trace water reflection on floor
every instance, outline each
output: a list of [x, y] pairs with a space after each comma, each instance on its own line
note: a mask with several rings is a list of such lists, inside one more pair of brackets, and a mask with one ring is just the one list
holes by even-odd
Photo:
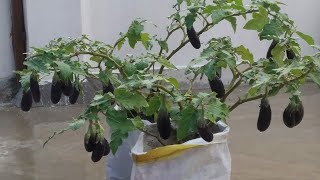
[[[259, 101], [249, 103], [234, 111], [231, 116], [229, 122], [231, 126], [230, 145], [230, 149], [232, 157], [232, 180], [313, 180], [320, 179], [320, 90], [315, 87], [310, 85], [304, 88], [304, 92], [303, 100], [305, 107], [305, 117], [301, 125], [295, 128], [291, 129], [286, 128], [282, 122], [282, 112], [288, 102], [288, 97], [284, 95], [270, 100], [273, 112], [273, 120], [269, 130], [265, 133], [258, 133], [256, 129], [256, 123]], [[74, 106], [70, 107], [46, 108], [33, 108], [30, 113], [25, 113], [16, 108], [0, 108], [0, 180], [98, 180], [105, 180], [105, 159], [97, 163], [91, 163], [90, 156], [83, 148], [83, 140], [84, 128], [76, 132], [66, 132], [65, 134], [58, 136], [43, 149], [42, 144], [53, 131], [65, 127], [72, 118], [82, 112], [83, 107], [79, 106]]]
[[0, 112], [0, 177], [1, 180], [79, 180], [98, 180], [105, 179], [105, 159], [97, 163], [91, 163], [90, 156], [83, 148], [83, 137], [84, 129], [77, 132], [66, 132], [65, 134], [58, 136], [43, 149], [42, 144], [46, 139], [54, 130], [58, 130], [66, 126], [68, 121], [81, 112], [82, 107], [76, 106], [71, 107], [49, 108], [34, 108], [28, 113], [22, 113], [19, 109], [13, 108], [2, 109]]

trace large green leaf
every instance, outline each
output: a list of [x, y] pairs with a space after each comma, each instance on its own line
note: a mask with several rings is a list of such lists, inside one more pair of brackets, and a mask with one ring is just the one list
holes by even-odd
[[154, 96], [150, 98], [149, 101], [149, 105], [146, 109], [145, 112], [147, 116], [153, 115], [153, 114], [157, 112], [160, 106], [160, 98], [158, 96]]
[[164, 66], [165, 67], [171, 69], [176, 69], [178, 68], [174, 66], [171, 62], [164, 58], [161, 57], [157, 59], [157, 62]]
[[145, 49], [149, 49], [149, 44], [150, 46], [149, 41], [150, 43], [150, 38], [148, 33], [141, 33], [141, 41], [145, 48]]
[[218, 99], [214, 97], [213, 97], [209, 103], [208, 106], [206, 106], [204, 110], [205, 118], [215, 123], [216, 120], [219, 119], [223, 120], [225, 121], [229, 114], [229, 109], [227, 105], [223, 103]]
[[320, 73], [318, 72], [312, 72], [314, 73], [310, 73], [309, 76], [318, 86], [319, 88], [320, 86]]
[[35, 58], [24, 62], [23, 64], [26, 65], [29, 70], [33, 70], [38, 71], [47, 70], [47, 68], [45, 62], [44, 62], [37, 58]]
[[180, 87], [180, 85], [177, 79], [172, 77], [165, 80], [169, 81], [169, 83], [175, 87], [177, 89], [181, 88]]
[[268, 40], [272, 40], [276, 37], [277, 37], [281, 36], [284, 32], [284, 29], [282, 28], [282, 24], [279, 20], [275, 19], [273, 19], [270, 23], [265, 25], [262, 31], [259, 35], [260, 36], [260, 40], [266, 39]]
[[177, 138], [179, 140], [181, 140], [187, 137], [190, 133], [195, 131], [197, 126], [196, 127], [197, 123], [198, 115], [199, 110], [194, 107], [195, 106], [189, 105], [182, 111], [178, 121]]
[[236, 17], [227, 17], [226, 20], [229, 21], [234, 31], [235, 32], [236, 32], [237, 26], [237, 21]]
[[144, 28], [143, 24], [139, 21], [135, 20], [136, 21], [133, 21], [129, 28], [126, 36], [127, 36], [129, 43], [130, 47], [133, 48], [134, 48], [137, 42], [141, 40], [141, 34], [144, 29]]
[[274, 60], [276, 61], [278, 65], [282, 66], [284, 63], [283, 61], [285, 54], [286, 47], [285, 46], [278, 43], [273, 49], [271, 53]]
[[268, 22], [269, 24], [269, 19], [267, 10], [263, 7], [259, 7], [259, 12], [257, 12], [253, 13], [253, 19], [249, 20], [245, 25], [243, 28], [249, 30], [254, 30], [261, 31]]
[[251, 64], [254, 63], [254, 59], [253, 54], [249, 51], [250, 50], [246, 48], [242, 45], [236, 48], [236, 53], [241, 56], [242, 59], [248, 61], [250, 65]]
[[228, 11], [229, 10], [223, 9], [220, 9], [213, 11], [211, 16], [212, 20], [213, 25], [214, 24], [217, 24], [222, 20], [229, 14]]
[[186, 27], [189, 29], [192, 27], [194, 22], [195, 22], [197, 15], [194, 13], [189, 13], [185, 18]]
[[62, 76], [61, 78], [65, 79], [63, 80], [71, 79], [72, 77], [72, 71], [71, 67], [67, 64], [61, 61], [54, 61], [54, 63], [59, 67], [57, 67], [60, 71], [61, 76]]
[[136, 108], [147, 107], [148, 105], [148, 103], [143, 96], [136, 92], [131, 92], [126, 89], [122, 88], [120, 89], [116, 89], [114, 93], [115, 95], [116, 101], [122, 106], [129, 110], [132, 109]]
[[30, 77], [32, 73], [31, 72], [27, 72], [27, 73], [21, 75], [20, 79], [19, 81], [24, 91], [25, 90], [26, 90], [30, 88]]
[[314, 40], [311, 36], [306, 34], [299, 31], [296, 32], [297, 34], [298, 35], [306, 42], [310, 45], [315, 45], [315, 41]]
[[127, 115], [126, 111], [118, 111], [110, 107], [109, 109], [108, 107], [106, 114], [107, 118], [106, 120], [109, 125], [110, 126], [112, 131], [111, 138], [110, 147], [112, 151], [113, 154], [115, 154], [119, 146], [123, 143], [123, 139], [125, 139], [128, 137], [128, 133], [136, 129], [136, 128], [132, 121], [128, 119], [127, 120]]

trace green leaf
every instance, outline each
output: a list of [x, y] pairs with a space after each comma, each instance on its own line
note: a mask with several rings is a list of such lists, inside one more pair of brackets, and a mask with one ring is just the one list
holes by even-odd
[[118, 40], [117, 44], [117, 48], [119, 51], [122, 47], [126, 40], [124, 37], [122, 37]]
[[273, 19], [270, 23], [264, 26], [263, 31], [259, 34], [260, 38], [260, 40], [266, 39], [268, 40], [272, 40], [276, 38], [274, 37], [279, 37], [284, 33], [284, 29], [282, 28], [282, 24], [279, 20]]
[[278, 65], [282, 66], [284, 64], [283, 60], [285, 55], [285, 50], [286, 50], [285, 46], [281, 45], [279, 42], [274, 49], [273, 49], [271, 53], [274, 60], [276, 61]]
[[167, 52], [169, 51], [168, 45], [166, 41], [163, 41], [159, 40], [158, 42], [161, 48]]
[[212, 80], [213, 78], [216, 74], [216, 72], [218, 72], [221, 68], [217, 63], [216, 61], [212, 61], [208, 63], [202, 67], [204, 73], [208, 78], [208, 79]]
[[47, 64], [49, 64], [49, 60], [48, 62], [44, 56], [42, 59], [38, 58], [34, 58], [26, 61], [22, 64], [26, 65], [29, 70], [33, 70], [39, 72], [45, 72], [45, 73], [49, 72], [48, 67], [47, 69]]
[[237, 24], [237, 19], [234, 17], [227, 17], [226, 20], [230, 22], [232, 27], [234, 31], [235, 32], [236, 32]]
[[114, 155], [115, 155], [119, 147], [120, 146], [122, 145], [124, 138], [125, 140], [128, 136], [128, 133], [124, 133], [119, 130], [118, 130], [114, 132], [112, 132], [111, 137], [110, 147], [113, 154]]
[[141, 34], [144, 29], [144, 27], [141, 22], [140, 22], [136, 20], [134, 21], [133, 21], [129, 28], [126, 36], [127, 36], [129, 43], [130, 47], [133, 48], [134, 48], [137, 42], [141, 40]]
[[177, 0], [177, 2], [179, 5], [183, 3], [182, 2], [185, 0]]
[[160, 98], [158, 96], [154, 96], [150, 98], [148, 104], [150, 105], [146, 108], [145, 112], [147, 116], [153, 115], [154, 113], [158, 112], [158, 110], [160, 106]]
[[149, 42], [150, 38], [148, 33], [141, 33], [141, 41], [145, 48], [145, 49], [149, 49]]
[[136, 129], [134, 125], [131, 120], [127, 119], [127, 114], [126, 110], [116, 110], [112, 107], [108, 107], [106, 114], [108, 126], [109, 125], [113, 131], [115, 130], [119, 130], [125, 133], [132, 131]]
[[180, 85], [177, 79], [173, 78], [168, 78], [170, 79], [167, 79], [171, 84], [172, 85], [177, 89], [181, 88], [180, 87]]
[[212, 16], [212, 12], [215, 10], [219, 9], [219, 7], [218, 6], [208, 5], [206, 6], [204, 7], [206, 8], [204, 8], [202, 13], [205, 14], [211, 14]]
[[107, 85], [109, 81], [109, 79], [107, 75], [104, 71], [100, 71], [99, 74], [99, 80], [103, 83], [101, 84]]
[[171, 62], [164, 58], [160, 57], [161, 58], [156, 59], [158, 63], [159, 63], [165, 67], [171, 69], [176, 69], [178, 68], [174, 66]]
[[144, 124], [141, 118], [142, 117], [136, 116], [133, 120], [132, 122], [137, 129], [143, 129], [144, 128]]
[[213, 11], [211, 16], [212, 20], [213, 25], [214, 24], [217, 24], [222, 20], [228, 15], [228, 11], [224, 9], [219, 9], [214, 11]]
[[116, 100], [120, 105], [129, 110], [136, 108], [147, 107], [148, 107], [148, 103], [143, 96], [136, 92], [131, 92], [127, 90], [122, 88], [123, 89], [115, 89], [115, 92], [114, 92]]
[[128, 137], [128, 133], [136, 129], [136, 128], [132, 121], [128, 119], [127, 118], [127, 114], [125, 110], [119, 111], [116, 110], [111, 107], [109, 107], [106, 113], [107, 117], [106, 121], [111, 128], [112, 131], [111, 138], [110, 146], [113, 154], [115, 154], [119, 146], [123, 143], [123, 139], [125, 139]]
[[278, 13], [280, 11], [280, 7], [275, 3], [271, 3], [273, 4], [270, 4], [270, 9], [275, 12]]
[[75, 131], [81, 128], [85, 123], [85, 119], [78, 119], [69, 124], [69, 128], [74, 131]]
[[32, 73], [33, 72], [27, 72], [26, 74], [22, 74], [19, 81], [21, 85], [23, 90], [28, 90], [30, 87], [30, 77]]
[[217, 119], [218, 118], [225, 121], [229, 114], [229, 109], [227, 105], [223, 103], [218, 99], [216, 97], [212, 97], [212, 98], [208, 105], [204, 110], [205, 110], [205, 118], [209, 120], [214, 123]]
[[318, 72], [313, 72], [309, 74], [309, 76], [318, 86], [320, 89], [320, 73]]
[[181, 140], [187, 137], [190, 133], [195, 131], [197, 126], [198, 114], [198, 110], [194, 106], [190, 105], [185, 108], [185, 109], [181, 111], [180, 119], [178, 120], [177, 137], [178, 140]]
[[99, 56], [93, 56], [89, 59], [98, 63], [100, 63], [103, 59], [103, 58]]
[[194, 23], [196, 18], [196, 14], [192, 13], [189, 13], [185, 18], [185, 23], [187, 28], [189, 29], [193, 26], [193, 22]]
[[315, 45], [315, 42], [313, 38], [309, 35], [303, 33], [299, 31], [296, 32], [298, 36], [299, 36], [306, 42], [310, 45]]
[[248, 63], [250, 64], [254, 63], [254, 59], [253, 54], [249, 51], [250, 50], [246, 48], [242, 45], [236, 48], [236, 53], [241, 56], [242, 59], [250, 62]]
[[123, 69], [128, 76], [131, 76], [136, 73], [137, 70], [135, 65], [129, 62], [128, 62], [124, 65]]
[[65, 80], [71, 79], [72, 77], [72, 72], [71, 67], [67, 64], [63, 62], [59, 61], [54, 61], [54, 62], [58, 67], [59, 71], [60, 69], [60, 73], [62, 76], [61, 78]]
[[233, 68], [231, 69], [235, 68], [236, 64], [236, 60], [234, 56], [227, 51], [225, 50], [221, 50], [220, 54], [223, 59], [224, 60], [226, 61], [230, 68]]
[[259, 7], [259, 13], [253, 13], [253, 19], [249, 20], [243, 28], [249, 30], [254, 30], [261, 31], [264, 27], [269, 21], [268, 13], [266, 9], [262, 7]]

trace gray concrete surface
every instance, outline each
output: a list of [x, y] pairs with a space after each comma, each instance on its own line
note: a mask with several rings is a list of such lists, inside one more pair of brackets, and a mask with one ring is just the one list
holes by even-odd
[[[320, 115], [319, 107], [320, 97], [320, 90], [313, 85], [309, 84], [303, 88], [303, 100], [305, 108], [305, 118], [298, 127], [291, 129], [286, 128], [282, 121], [282, 112], [288, 102], [288, 97], [282, 94], [279, 96], [270, 100], [273, 112], [273, 119], [270, 128], [264, 133], [259, 133], [256, 129], [256, 124], [259, 108], [259, 102], [257, 101], [246, 104], [237, 109], [231, 114], [229, 122], [231, 129], [229, 144], [232, 157], [232, 180], [315, 180], [320, 179], [320, 123], [319, 119]], [[43, 149], [42, 144], [52, 132], [66, 126], [68, 121], [71, 121], [73, 117], [79, 114], [84, 108], [81, 104], [76, 106], [44, 107], [33, 108], [29, 113], [25, 113], [16, 108], [10, 108], [8, 107], [0, 109], [0, 180], [101, 180], [105, 179], [105, 159], [97, 163], [92, 163], [90, 159], [90, 154], [85, 151], [83, 147], [83, 135], [86, 129], [84, 128], [76, 132], [67, 132], [57, 137], [52, 141]], [[235, 94], [241, 93], [241, 90]]]

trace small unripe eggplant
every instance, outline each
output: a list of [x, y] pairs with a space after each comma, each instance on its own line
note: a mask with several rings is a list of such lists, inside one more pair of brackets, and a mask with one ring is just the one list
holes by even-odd
[[171, 133], [171, 124], [169, 115], [164, 103], [161, 104], [158, 114], [157, 123], [157, 128], [159, 132], [161, 138], [165, 139], [165, 140], [169, 138]]
[[296, 57], [296, 56], [293, 50], [289, 49], [290, 50], [286, 50], [286, 54], [288, 59], [295, 59]]
[[271, 44], [268, 49], [266, 57], [267, 59], [271, 59], [272, 57], [272, 51], [276, 46], [278, 44], [277, 41], [273, 40]]
[[74, 88], [72, 83], [71, 80], [67, 80], [63, 82], [61, 86], [62, 93], [66, 96], [71, 96], [73, 93]]
[[110, 147], [108, 142], [105, 138], [104, 140], [105, 142], [104, 155], [105, 156], [107, 156], [110, 152]]
[[84, 138], [84, 146], [87, 152], [91, 152], [93, 151], [96, 140], [96, 135], [91, 135], [90, 133], [86, 133], [85, 137]]
[[195, 49], [199, 49], [201, 47], [201, 43], [197, 34], [193, 26], [189, 29], [188, 27], [187, 30], [187, 34], [190, 41], [190, 42]]
[[298, 103], [291, 101], [287, 107], [285, 109], [283, 113], [283, 121], [286, 126], [290, 128], [292, 128], [296, 126], [301, 123], [302, 120], [304, 115], [304, 109], [303, 105], [301, 101], [298, 101]]
[[213, 135], [213, 134], [207, 126], [203, 128], [199, 127], [198, 128], [198, 132], [202, 139], [203, 139], [207, 142], [211, 142], [212, 141], [214, 136]]
[[73, 90], [74, 88], [73, 93], [69, 98], [70, 105], [71, 104], [75, 104], [76, 103], [80, 93], [78, 89], [77, 89], [74, 85]]
[[30, 110], [32, 106], [32, 95], [30, 89], [26, 91], [24, 89], [21, 101], [21, 109], [22, 111], [26, 111], [26, 112]]
[[223, 83], [219, 77], [217, 76], [216, 76], [211, 80], [209, 80], [209, 84], [212, 91], [217, 93], [216, 97], [221, 99], [222, 98], [224, 97], [225, 93], [225, 88]]
[[103, 157], [105, 153], [105, 149], [106, 143], [103, 139], [102, 141], [98, 141], [94, 146], [91, 156], [91, 160], [94, 162], [96, 162], [100, 161], [102, 157]]
[[60, 83], [59, 79], [55, 79], [55, 77], [52, 82], [51, 89], [51, 101], [53, 104], [57, 104], [60, 101], [62, 93], [61, 86], [61, 81]]
[[263, 98], [261, 99], [260, 110], [259, 115], [257, 123], [257, 129], [261, 132], [266, 131], [270, 125], [272, 117], [272, 113], [271, 108], [269, 102], [267, 98]]
[[41, 97], [39, 85], [37, 78], [37, 76], [35, 75], [31, 75], [30, 78], [30, 88], [32, 95], [34, 101], [38, 103], [39, 102], [40, 102]]
[[103, 94], [105, 94], [109, 92], [114, 93], [114, 87], [110, 81], [109, 80], [108, 85], [103, 85]]

